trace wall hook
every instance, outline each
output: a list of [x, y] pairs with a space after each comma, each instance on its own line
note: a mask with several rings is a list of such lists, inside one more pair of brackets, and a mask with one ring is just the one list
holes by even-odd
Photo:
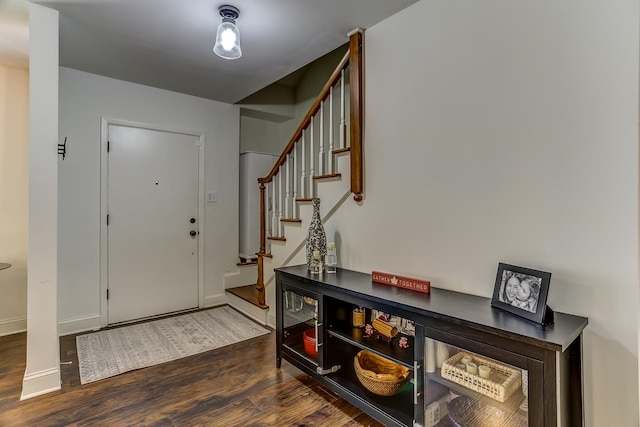
[[62, 160], [64, 160], [66, 155], [66, 147], [67, 137], [65, 137], [64, 142], [63, 144], [58, 144], [58, 152], [59, 156], [61, 153], [62, 157]]

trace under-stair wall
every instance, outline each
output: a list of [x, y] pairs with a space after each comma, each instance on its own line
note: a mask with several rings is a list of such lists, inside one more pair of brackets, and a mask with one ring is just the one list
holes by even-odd
[[[274, 269], [280, 267], [306, 263], [305, 250], [306, 239], [313, 211], [312, 204], [308, 202], [298, 203], [301, 223], [286, 223], [284, 230], [286, 241], [271, 241], [271, 258], [265, 258], [264, 267], [264, 278], [266, 290], [266, 301], [270, 308], [268, 314], [267, 322], [270, 326], [275, 327], [275, 278]], [[351, 195], [349, 179], [350, 173], [350, 161], [348, 152], [338, 154], [334, 154], [338, 173], [340, 173], [342, 177], [319, 180], [316, 183], [317, 196], [320, 200], [320, 214], [323, 224], [329, 224], [332, 217], [339, 214], [339, 209], [342, 204], [349, 200]], [[333, 229], [325, 227], [328, 241], [334, 241]]]
[[[285, 241], [270, 241], [271, 258], [265, 258], [264, 267], [264, 276], [266, 291], [266, 303], [270, 309], [264, 310], [232, 294], [227, 293], [228, 303], [260, 323], [275, 327], [275, 276], [274, 269], [279, 267], [306, 263], [305, 254], [305, 245], [312, 214], [312, 204], [308, 202], [299, 202], [298, 206], [301, 223], [286, 223], [284, 227]], [[350, 173], [350, 166], [349, 151], [334, 155], [336, 171], [342, 175], [340, 177], [317, 180], [316, 185], [316, 194], [321, 201], [320, 206], [320, 212], [327, 236], [327, 241], [335, 241], [334, 230], [330, 225], [331, 220], [335, 215], [339, 215], [339, 209], [342, 204], [349, 200], [351, 195], [349, 179]], [[225, 289], [235, 288], [247, 285], [254, 285], [257, 274], [257, 264], [239, 265], [237, 271], [224, 275], [224, 283]], [[338, 247], [338, 255], [341, 247]]]

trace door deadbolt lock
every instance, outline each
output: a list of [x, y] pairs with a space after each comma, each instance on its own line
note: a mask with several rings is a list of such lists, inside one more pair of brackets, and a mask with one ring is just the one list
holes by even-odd
[[192, 224], [196, 222], [196, 219], [194, 218], [190, 218], [189, 222]]
[[191, 233], [189, 233], [191, 237], [195, 237], [197, 234], [197, 232], [193, 230], [191, 231], [189, 232]]

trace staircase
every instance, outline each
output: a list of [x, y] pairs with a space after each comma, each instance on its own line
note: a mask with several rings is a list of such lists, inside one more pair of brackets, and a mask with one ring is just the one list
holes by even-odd
[[353, 195], [355, 202], [361, 202], [363, 190], [362, 137], [362, 31], [356, 30], [349, 34], [349, 49], [330, 77], [268, 175], [258, 180], [260, 191], [260, 246], [256, 265], [239, 265], [237, 273], [225, 276], [225, 286], [229, 303], [263, 324], [275, 325], [275, 313], [269, 313], [268, 304], [275, 305], [274, 269], [283, 266], [305, 263], [305, 244], [312, 211], [311, 203], [316, 197], [321, 200], [320, 208], [323, 224], [328, 224], [336, 211]]

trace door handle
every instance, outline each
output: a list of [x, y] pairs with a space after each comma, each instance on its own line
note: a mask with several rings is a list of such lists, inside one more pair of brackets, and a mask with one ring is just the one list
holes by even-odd
[[189, 234], [190, 234], [191, 237], [195, 237], [197, 234], [197, 232], [193, 230], [191, 230]]

